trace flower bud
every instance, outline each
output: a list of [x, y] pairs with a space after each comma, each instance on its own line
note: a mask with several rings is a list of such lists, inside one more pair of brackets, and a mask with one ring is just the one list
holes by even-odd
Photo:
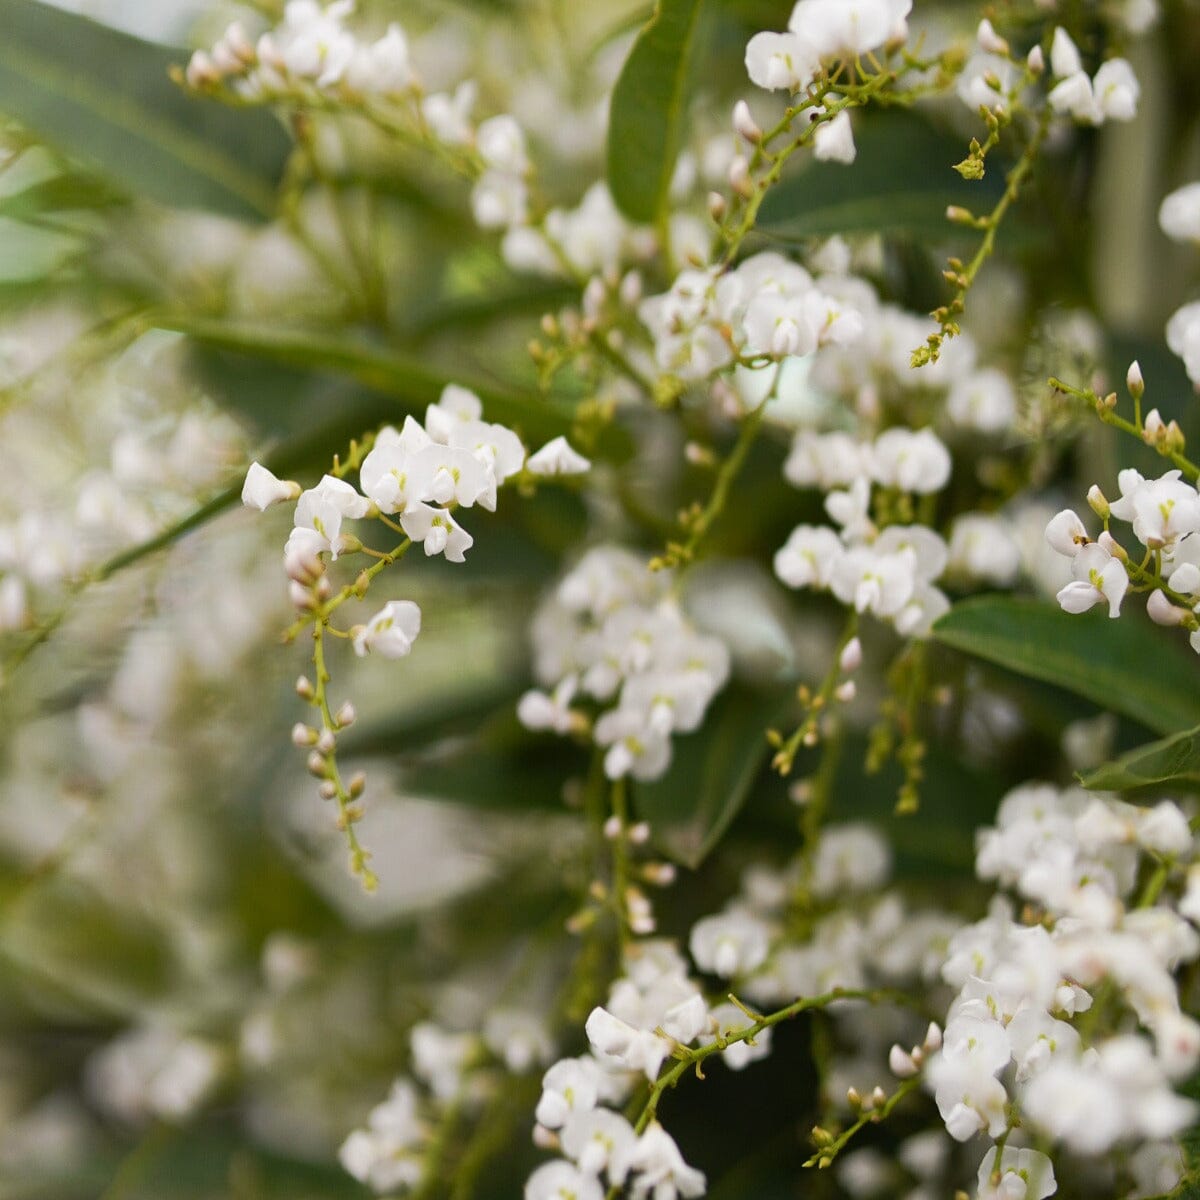
[[737, 134], [751, 144], [758, 144], [762, 139], [763, 134], [761, 129], [752, 117], [749, 107], [745, 100], [738, 100], [733, 111], [733, 127]]
[[356, 799], [360, 797], [365, 790], [366, 782], [365, 772], [357, 771], [351, 778], [348, 785], [348, 793], [351, 799]]
[[673, 864], [662, 862], [646, 863], [642, 868], [642, 874], [644, 879], [653, 886], [662, 887], [667, 887], [674, 883], [677, 873]]
[[560, 1140], [557, 1134], [539, 1124], [535, 1124], [532, 1135], [533, 1144], [540, 1149], [550, 1151], [557, 1151], [560, 1147]]
[[629, 832], [629, 839], [632, 844], [637, 845], [643, 845], [649, 841], [651, 831], [649, 824], [643, 821], [637, 823], [630, 827]]
[[611, 841], [616, 841], [621, 835], [623, 826], [619, 816], [613, 815], [604, 822], [603, 831], [605, 838]]
[[1165, 441], [1167, 434], [1167, 427], [1156, 407], [1146, 415], [1144, 422], [1142, 436], [1144, 442], [1150, 446], [1155, 446]]
[[291, 735], [293, 744], [299, 748], [306, 748], [315, 744], [318, 736], [317, 731], [303, 722], [298, 722], [293, 727]]
[[1129, 393], [1136, 400], [1140, 400], [1144, 393], [1145, 387], [1141, 370], [1138, 361], [1134, 360], [1130, 365], [1127, 371], [1126, 382]]
[[1039, 75], [1043, 73], [1045, 69], [1045, 61], [1044, 54], [1040, 45], [1034, 45], [1027, 56], [1027, 64], [1029, 68], [1035, 75]]
[[323, 780], [318, 787], [318, 793], [321, 798], [325, 800], [332, 800], [336, 798], [337, 792], [336, 785], [330, 780]]
[[918, 1074], [919, 1070], [910, 1053], [906, 1051], [898, 1043], [892, 1045], [888, 1058], [889, 1067], [893, 1074], [902, 1079], [911, 1078]]
[[311, 681], [306, 676], [302, 675], [296, 680], [295, 687], [295, 691], [300, 698], [306, 700], [312, 700], [315, 695], [315, 690]]
[[1188, 611], [1173, 604], [1161, 589], [1157, 589], [1149, 595], [1147, 602], [1147, 613], [1156, 624], [1164, 626], [1177, 626], [1184, 623], [1190, 615]]
[[1128, 553], [1108, 531], [1103, 531], [1097, 539], [1097, 543], [1111, 555], [1122, 562], [1128, 561]]
[[344, 729], [353, 724], [357, 716], [356, 710], [351, 701], [347, 700], [340, 707], [334, 717], [334, 722], [338, 729]]
[[289, 598], [294, 607], [300, 611], [310, 610], [316, 606], [316, 601], [311, 589], [295, 580], [290, 580], [288, 588]]
[[324, 778], [327, 774], [328, 768], [326, 758], [318, 750], [313, 750], [308, 757], [306, 763], [307, 770], [313, 775], [318, 778]]
[[336, 740], [333, 732], [327, 729], [323, 729], [318, 736], [315, 743], [317, 750], [322, 754], [327, 756], [335, 752], [336, 746]]
[[720, 222], [723, 218], [727, 209], [727, 203], [725, 198], [721, 193], [714, 191], [708, 194], [707, 201], [708, 212], [711, 218], [716, 222]]
[[749, 163], [743, 155], [736, 155], [730, 164], [728, 172], [728, 178], [730, 185], [736, 193], [747, 199], [752, 194], [753, 190], [749, 174]]
[[1109, 503], [1098, 485], [1092, 485], [1087, 494], [1087, 501], [1094, 512], [1103, 520], [1108, 520], [1110, 509]]
[[943, 1035], [940, 1026], [935, 1022], [931, 1021], [927, 1029], [923, 1044], [923, 1048], [928, 1052], [932, 1053], [940, 1049], [943, 1043]]
[[986, 18], [980, 21], [977, 31], [977, 43], [983, 52], [1008, 56], [1009, 52], [1009, 46], [1006, 40], [997, 34], [990, 21]]
[[861, 643], [858, 637], [852, 637], [846, 644], [839, 657], [839, 666], [842, 671], [848, 673], [856, 671], [861, 665], [863, 656]]
[[835, 688], [834, 696], [841, 702], [847, 703], [854, 699], [857, 691], [855, 682], [852, 680], [846, 680]]
[[620, 282], [618, 292], [621, 303], [625, 306], [631, 308], [635, 307], [641, 299], [643, 294], [643, 282], [640, 272], [632, 270], [627, 272]]

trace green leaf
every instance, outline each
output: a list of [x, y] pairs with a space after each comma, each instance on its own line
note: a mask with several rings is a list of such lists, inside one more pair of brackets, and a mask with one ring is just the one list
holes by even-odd
[[181, 332], [207, 347], [249, 356], [284, 367], [330, 373], [351, 378], [363, 386], [398, 400], [397, 410], [421, 415], [426, 404], [437, 400], [446, 383], [454, 382], [470, 388], [483, 399], [487, 418], [510, 425], [534, 439], [549, 438], [568, 431], [574, 416], [573, 405], [463, 376], [463, 372], [446, 372], [422, 361], [348, 337], [332, 338], [313, 332], [181, 317], [159, 319], [157, 327]]
[[669, 188], [683, 136], [691, 85], [696, 76], [703, 0], [659, 0], [652, 18], [640, 32], [615, 86], [611, 101], [607, 150], [607, 170], [610, 189], [618, 207], [632, 220], [653, 223], [665, 218]]
[[962, 139], [938, 132], [925, 121], [908, 113], [890, 113], [853, 116], [858, 153], [854, 164], [821, 163], [806, 157], [804, 169], [788, 176], [768, 193], [759, 212], [758, 229], [788, 239], [863, 231], [925, 235], [946, 238], [957, 231], [945, 218], [946, 207], [952, 203], [981, 213], [990, 210], [1003, 190], [1003, 170], [994, 162], [981, 182], [965, 182], [951, 166], [963, 156]]
[[695, 869], [716, 846], [743, 806], [766, 761], [770, 747], [764, 735], [790, 701], [791, 689], [756, 691], [734, 684], [727, 688], [713, 704], [700, 731], [674, 740], [673, 764], [661, 781], [636, 785], [632, 794], [638, 815], [649, 822], [663, 850], [676, 861]]
[[940, 642], [1028, 677], [1049, 682], [1133, 719], [1160, 733], [1171, 733], [1200, 724], [1200, 667], [1184, 645], [1131, 615], [1117, 622], [1098, 612], [1072, 616], [1045, 602], [989, 595], [961, 602], [935, 624], [933, 634]]
[[1114, 761], [1080, 776], [1081, 785], [1091, 790], [1118, 791], [1169, 783], [1200, 782], [1200, 726], [1133, 749]]
[[113, 181], [151, 199], [182, 207], [204, 208], [236, 216], [268, 216], [275, 208], [275, 188], [288, 151], [288, 139], [274, 117], [264, 110], [233, 110], [188, 96], [168, 78], [168, 69], [185, 54], [149, 44], [79, 16], [30, 0], [0, 0], [0, 111], [13, 117], [67, 153], [102, 169]]

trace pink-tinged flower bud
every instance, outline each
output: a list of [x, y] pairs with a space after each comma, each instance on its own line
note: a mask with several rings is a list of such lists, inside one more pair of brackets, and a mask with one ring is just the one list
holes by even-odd
[[291, 735], [293, 744], [299, 748], [306, 748], [314, 745], [318, 737], [317, 731], [303, 722], [298, 722], [293, 727]]
[[332, 731], [325, 729], [320, 732], [317, 738], [315, 744], [318, 751], [322, 754], [326, 756], [333, 754], [336, 749], [336, 740]]
[[1136, 400], [1140, 399], [1144, 393], [1145, 385], [1140, 366], [1136, 359], [1130, 365], [1127, 372], [1126, 383], [1131, 396]]
[[351, 701], [347, 700], [340, 707], [334, 717], [334, 722], [339, 729], [343, 729], [348, 727], [353, 724], [357, 716], [356, 710]]
[[298, 581], [291, 580], [288, 586], [289, 598], [294, 607], [301, 611], [306, 611], [315, 607], [316, 602], [311, 589]]
[[728, 172], [728, 178], [730, 185], [737, 194], [747, 198], [752, 194], [753, 190], [749, 174], [749, 163], [743, 155], [736, 155], [730, 164]]
[[632, 844], [637, 845], [645, 845], [649, 840], [651, 831], [649, 825], [645, 822], [639, 822], [629, 828], [629, 839]]
[[919, 1074], [919, 1069], [911, 1055], [898, 1044], [893, 1044], [889, 1053], [888, 1061], [889, 1067], [893, 1074], [902, 1079], [911, 1078]]
[[337, 794], [337, 790], [335, 784], [330, 780], [323, 780], [318, 787], [318, 793], [321, 798], [325, 800], [333, 800]]
[[923, 1044], [924, 1049], [928, 1052], [932, 1053], [940, 1049], [943, 1043], [943, 1035], [940, 1026], [935, 1022], [931, 1022], [928, 1026]]
[[844, 647], [839, 658], [839, 666], [842, 671], [848, 673], [856, 671], [861, 665], [863, 657], [861, 642], [858, 637], [852, 637]]
[[733, 127], [737, 134], [748, 142], [758, 144], [762, 139], [763, 134], [761, 129], [752, 117], [748, 104], [743, 100], [739, 100], [735, 105], [733, 112]]
[[1039, 75], [1043, 73], [1045, 69], [1045, 61], [1044, 54], [1040, 45], [1035, 45], [1030, 51], [1027, 57], [1027, 64], [1029, 68], [1035, 75]]
[[714, 191], [708, 194], [707, 201], [707, 206], [710, 217], [716, 222], [720, 222], [725, 215], [727, 208], [727, 202], [725, 198], [721, 193]]
[[977, 31], [977, 43], [983, 52], [1004, 55], [1009, 55], [1009, 46], [1006, 40], [997, 34], [990, 21], [986, 18], [980, 21]]
[[325, 757], [318, 750], [313, 750], [308, 757], [306, 761], [306, 767], [310, 774], [318, 778], [323, 778], [327, 775], [328, 765]]
[[605, 838], [611, 841], [616, 841], [621, 835], [623, 827], [620, 819], [617, 815], [612, 815], [604, 822], [603, 831]]
[[315, 690], [311, 681], [306, 676], [302, 675], [296, 680], [295, 687], [295, 691], [300, 698], [306, 700], [310, 700], [314, 698], [315, 694]]
[[857, 692], [856, 683], [852, 680], [847, 680], [836, 687], [834, 694], [837, 700], [844, 703], [848, 703], [855, 698]]

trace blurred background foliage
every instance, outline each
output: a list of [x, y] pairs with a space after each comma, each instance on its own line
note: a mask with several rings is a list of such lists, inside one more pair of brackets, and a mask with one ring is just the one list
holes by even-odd
[[[231, 512], [250, 455], [264, 453], [279, 472], [313, 479], [355, 435], [426, 406], [449, 379], [477, 389], [488, 413], [535, 443], [566, 429], [589, 380], [568, 376], [544, 393], [524, 350], [540, 316], [572, 298], [562, 284], [514, 276], [471, 226], [464, 188], [437, 167], [343, 116], [231, 110], [184, 94], [168, 71], [235, 17], [282, 8], [214, 0], [0, 0], [0, 370], [6, 455], [34, 456], [57, 439], [62, 410], [83, 429], [104, 388], [160, 390], [234, 419], [234, 446], [202, 509], [178, 505], [142, 547], [115, 546], [102, 582], [64, 599], [49, 638], [35, 631], [15, 645], [0, 703], [0, 1197], [15, 1200], [356, 1197], [363, 1191], [333, 1165], [332, 1151], [405, 1063], [407, 1028], [431, 1008], [469, 1015], [504, 995], [553, 996], [573, 947], [558, 935], [587, 877], [577, 829], [563, 799], [587, 764], [583, 751], [524, 732], [512, 711], [529, 678], [525, 624], [535, 602], [596, 519], [577, 495], [507, 498], [463, 567], [424, 562], [402, 585], [426, 610], [420, 671], [367, 663], [352, 675], [362, 720], [343, 750], [370, 770], [363, 835], [382, 881], [378, 896], [362, 897], [287, 739], [304, 650], [272, 644], [286, 617], [275, 555], [286, 525]], [[1139, 356], [1163, 414], [1199, 437], [1187, 382], [1158, 335], [1185, 269], [1154, 231], [1154, 198], [1200, 171], [1200, 19], [1184, 2], [1166, 6], [1163, 27], [1133, 49], [1148, 111], [1135, 127], [1086, 136], [1082, 153], [1050, 158], [969, 308], [981, 341], [1013, 278], [1024, 280], [1023, 312], [1005, 352], [1037, 389], [1055, 360], [1046, 308], [1090, 307], [1107, 325], [1110, 374]], [[688, 869], [660, 906], [663, 929], [678, 931], [729, 894], [746, 861], [786, 859], [795, 842], [796, 811], [760, 737], [800, 680], [815, 677], [832, 616], [819, 602], [784, 600], [763, 569], [807, 503], [779, 485], [782, 439], [756, 447], [732, 512], [713, 529], [712, 558], [689, 582], [712, 627], [734, 629], [740, 679], [678, 753], [667, 780], [634, 793], [665, 853]], [[1059, 750], [1065, 728], [1100, 712], [1094, 682], [1021, 666], [999, 628], [994, 654], [938, 646], [934, 669], [956, 701], [926, 713], [932, 740], [919, 822], [893, 816], [897, 775], [863, 773], [866, 731], [851, 737], [838, 764], [834, 817], [878, 820], [896, 848], [898, 876], [918, 895], [953, 884], [970, 906], [973, 833], [1007, 788], [1031, 776], [1071, 773]], [[858, 163], [798, 168], [765, 204], [756, 245], [787, 247], [836, 232], [879, 238], [878, 284], [886, 297], [921, 311], [942, 299], [941, 262], [954, 241], [943, 210], [1001, 188], [1002, 161], [977, 185], [953, 173], [968, 136], [962, 113], [934, 104], [917, 113], [870, 113], [856, 130]], [[365, 23], [397, 18], [479, 72], [486, 111], [512, 106], [515, 78], [533, 107], [575, 87], [583, 114], [614, 76], [648, 5], [540, 0], [361, 0]], [[776, 1100], [795, 1096], [804, 1027], [778, 1031], [784, 1049], [754, 1071], [672, 1098], [685, 1157], [701, 1141], [714, 1198], [794, 1196], [812, 1114]], [[679, 453], [686, 435], [722, 441], [729, 431], [701, 410], [628, 412], [593, 450], [619, 512], [606, 521], [652, 552], [709, 481]], [[165, 1024], [218, 1048], [222, 1083], [201, 1114], [181, 1123], [102, 1103], [87, 1082], [95, 1053], [122, 1030]], [[742, 49], [751, 32], [785, 23], [784, 0], [710, 0], [708, 40], [692, 112], [696, 130], [718, 131], [743, 84]], [[518, 1195], [536, 1081], [523, 1080], [456, 1198]], [[1155, 708], [1119, 704], [1114, 746], [1123, 750], [1200, 718], [1192, 662], [1158, 684]], [[1106, 430], [1076, 441], [1073, 426], [1033, 432], [1044, 473], [1087, 482], [1115, 456]], [[576, 159], [560, 144], [544, 156], [554, 198], [573, 202], [603, 170], [602, 138]], [[1114, 662], [1160, 654], [1150, 632], [1122, 621]], [[977, 4], [919, 4], [921, 19], [969, 30]], [[52, 486], [68, 487], [81, 452], [57, 446]], [[1099, 622], [1076, 618], [1067, 632], [1083, 656]], [[805, 1196], [837, 1191], [825, 1174], [804, 1178]], [[751, 1125], [762, 1152], [745, 1161], [735, 1152]], [[9, 480], [0, 494], [9, 511], [29, 501]], [[727, 1135], [719, 1148], [704, 1132], [718, 1116]]]

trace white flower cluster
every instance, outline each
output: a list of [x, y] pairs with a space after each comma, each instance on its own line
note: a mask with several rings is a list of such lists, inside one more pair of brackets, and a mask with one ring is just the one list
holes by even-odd
[[[1135, 469], [1123, 470], [1117, 475], [1121, 498], [1110, 503], [1095, 486], [1089, 493], [1089, 500], [1102, 514], [1130, 523], [1134, 537], [1161, 561], [1161, 575], [1174, 600], [1160, 587], [1153, 590], [1147, 601], [1147, 612], [1156, 623], [1189, 628], [1192, 648], [1200, 653], [1200, 629], [1193, 614], [1200, 606], [1200, 539], [1194, 536], [1200, 529], [1200, 494], [1194, 486], [1184, 481], [1179, 470], [1170, 471], [1156, 479], [1146, 479]], [[1069, 613], [1082, 613], [1101, 603], [1107, 605], [1110, 617], [1117, 617], [1130, 583], [1130, 572], [1141, 570], [1130, 563], [1129, 554], [1107, 529], [1092, 541], [1081, 518], [1072, 510], [1062, 510], [1046, 526], [1046, 540], [1056, 552], [1070, 558], [1073, 580], [1058, 592], [1059, 605]], [[1155, 410], [1144, 421], [1148, 433], [1163, 425]], [[1174, 601], [1185, 599], [1187, 608]]]
[[365, 1126], [351, 1132], [340, 1147], [339, 1158], [346, 1172], [378, 1193], [401, 1193], [418, 1187], [424, 1177], [437, 1119], [445, 1119], [446, 1106], [477, 1103], [487, 1095], [490, 1085], [487, 1067], [496, 1062], [513, 1074], [524, 1074], [547, 1062], [553, 1055], [553, 1046], [541, 1019], [520, 1010], [498, 1009], [489, 1014], [481, 1035], [449, 1032], [431, 1021], [421, 1022], [411, 1030], [412, 1071], [417, 1080], [402, 1077], [396, 1080], [387, 1099], [369, 1112]]
[[589, 551], [565, 577], [535, 615], [532, 626], [536, 677], [549, 692], [533, 690], [522, 696], [517, 715], [528, 728], [566, 734], [589, 728], [584, 710], [571, 707], [578, 697], [605, 704], [617, 700], [596, 719], [591, 734], [598, 745], [606, 747], [605, 770], [609, 778], [655, 779], [663, 775], [671, 762], [671, 735], [698, 729], [710, 702], [727, 681], [731, 656], [723, 642], [697, 632], [671, 595], [670, 573], [649, 571], [643, 558], [618, 547], [599, 547]]
[[912, 6], [911, 0], [799, 0], [789, 17], [787, 33], [757, 33], [747, 45], [745, 61], [749, 77], [757, 86], [769, 90], [785, 90], [793, 94], [808, 89], [829, 65], [839, 60], [852, 60], [875, 51], [889, 42], [903, 42], [907, 37], [907, 18]]
[[637, 312], [654, 339], [658, 368], [694, 383], [729, 365], [740, 356], [774, 360], [811, 355], [821, 346], [853, 344], [863, 333], [863, 320], [851, 302], [820, 288], [804, 268], [775, 252], [765, 252], [749, 257], [732, 270], [687, 269], [678, 276], [667, 293], [645, 299]]
[[[1038, 907], [1029, 925], [1015, 919], [1011, 904], [998, 897], [987, 918], [953, 936], [941, 975], [960, 992], [949, 1009], [941, 1051], [927, 1063], [926, 1079], [950, 1135], [964, 1142], [982, 1130], [997, 1139], [1010, 1131], [1010, 1101], [1018, 1103], [1022, 1123], [1083, 1155], [1102, 1154], [1121, 1142], [1172, 1137], [1194, 1119], [1194, 1106], [1174, 1093], [1170, 1082], [1188, 1076], [1200, 1061], [1200, 1025], [1181, 1012], [1174, 970], [1200, 956], [1200, 936], [1169, 900], [1131, 902], [1144, 854], [1165, 865], [1190, 860], [1195, 848], [1185, 814], [1170, 800], [1148, 809], [1044, 784], [1029, 784], [1011, 791], [1000, 804], [995, 825], [979, 834], [976, 867], [979, 877], [1011, 888]], [[1093, 1044], [1087, 1044], [1089, 1023], [1075, 1020], [1096, 1005], [1102, 1006]], [[1033, 1167], [1053, 1188], [1049, 1164], [1037, 1156]], [[1151, 1033], [1151, 1040], [1131, 1028], [1127, 1015]]]
[[355, 9], [354, 0], [336, 0], [324, 7], [318, 0], [288, 0], [281, 25], [251, 42], [241, 24], [234, 22], [210, 51], [196, 51], [184, 74], [189, 85], [196, 88], [228, 87], [243, 101], [259, 102], [306, 97], [311, 91], [336, 102], [359, 104], [374, 98], [410, 106], [414, 133], [451, 147], [475, 152], [477, 177], [472, 196], [472, 211], [482, 229], [523, 229], [529, 220], [529, 163], [523, 131], [513, 115], [499, 114], [474, 125], [471, 116], [479, 89], [473, 80], [464, 81], [451, 93], [424, 94], [411, 64], [407, 37], [396, 22], [378, 39], [364, 42], [343, 24]]
[[950, 604], [942, 592], [933, 585], [946, 568], [949, 553], [942, 537], [923, 525], [894, 525], [879, 531], [869, 515], [873, 483], [907, 493], [928, 494], [940, 490], [949, 481], [950, 454], [932, 431], [893, 428], [880, 435], [873, 444], [859, 443], [847, 434], [799, 431], [785, 466], [785, 475], [795, 486], [827, 489], [826, 510], [838, 527], [799, 525], [775, 556], [775, 574], [790, 588], [828, 590], [844, 604], [892, 623], [902, 635], [922, 636]]
[[[242, 494], [243, 504], [262, 510], [276, 503], [298, 498], [294, 526], [283, 554], [292, 598], [300, 611], [317, 608], [332, 593], [322, 555], [335, 560], [343, 553], [356, 551], [362, 546], [356, 536], [342, 531], [344, 520], [396, 515], [402, 531], [428, 555], [443, 554], [448, 561], [462, 562], [474, 539], [453, 517], [453, 510], [475, 506], [495, 512], [498, 488], [526, 467], [526, 451], [518, 436], [505, 426], [483, 421], [481, 400], [465, 388], [449, 384], [437, 403], [429, 404], [423, 424], [408, 416], [401, 431], [387, 425], [379, 431], [359, 470], [361, 493], [346, 481], [326, 474], [315, 488], [301, 492], [295, 483], [280, 480], [257, 462], [250, 467]], [[408, 601], [391, 603], [354, 634], [354, 647], [359, 655], [372, 651], [394, 659], [408, 653], [420, 627], [420, 611]], [[529, 458], [528, 470], [535, 475], [573, 474], [588, 469], [590, 464], [559, 437]]]
[[1109, 59], [1101, 65], [1094, 77], [1089, 77], [1083, 68], [1078, 49], [1065, 29], [1057, 27], [1054, 32], [1051, 50], [1051, 72], [1058, 81], [1049, 93], [1048, 102], [1054, 111], [1086, 124], [1101, 125], [1107, 120], [1130, 121], [1135, 117], [1140, 88], [1130, 63], [1122, 58]]
[[355, 10], [354, 0], [335, 0], [326, 6], [315, 0], [288, 0], [280, 26], [251, 41], [241, 23], [232, 23], [210, 51], [195, 51], [185, 72], [189, 86], [200, 88], [228, 85], [242, 99], [258, 101], [295, 94], [298, 88], [308, 87], [327, 92], [394, 97], [407, 94], [417, 82], [410, 63], [407, 39], [399, 25], [392, 23], [383, 37], [373, 42], [361, 42], [343, 23]]
[[[672, 941], [645, 938], [626, 948], [623, 976], [612, 985], [606, 1004], [593, 1010], [585, 1026], [592, 1053], [558, 1061], [546, 1073], [536, 1115], [535, 1142], [562, 1150], [567, 1159], [540, 1167], [530, 1181], [526, 1200], [557, 1198], [555, 1187], [572, 1187], [578, 1196], [604, 1195], [597, 1180], [605, 1174], [612, 1185], [622, 1185], [632, 1173], [631, 1196], [694, 1197], [703, 1193], [704, 1175], [684, 1163], [673, 1140], [655, 1123], [639, 1135], [615, 1109], [629, 1099], [640, 1075], [653, 1083], [675, 1048], [718, 1044], [752, 1024], [745, 1011], [725, 998], [729, 986], [761, 1004], [786, 1003], [839, 988], [856, 989], [934, 979], [960, 921], [936, 912], [907, 912], [897, 896], [885, 896], [855, 916], [852, 903], [885, 883], [891, 863], [887, 843], [869, 826], [852, 824], [827, 828], [810, 852], [778, 872], [761, 866], [747, 870], [741, 893], [721, 912], [698, 920], [689, 934], [689, 951], [698, 970], [724, 980], [720, 1001], [710, 1005]], [[818, 916], [803, 944], [785, 938], [786, 913], [800, 890], [821, 908], [851, 898], [851, 905]], [[749, 1039], [730, 1042], [717, 1052], [728, 1069], [740, 1070], [771, 1053], [771, 1031], [768, 1027]], [[862, 1006], [846, 1000], [830, 1011], [852, 1017]]]

